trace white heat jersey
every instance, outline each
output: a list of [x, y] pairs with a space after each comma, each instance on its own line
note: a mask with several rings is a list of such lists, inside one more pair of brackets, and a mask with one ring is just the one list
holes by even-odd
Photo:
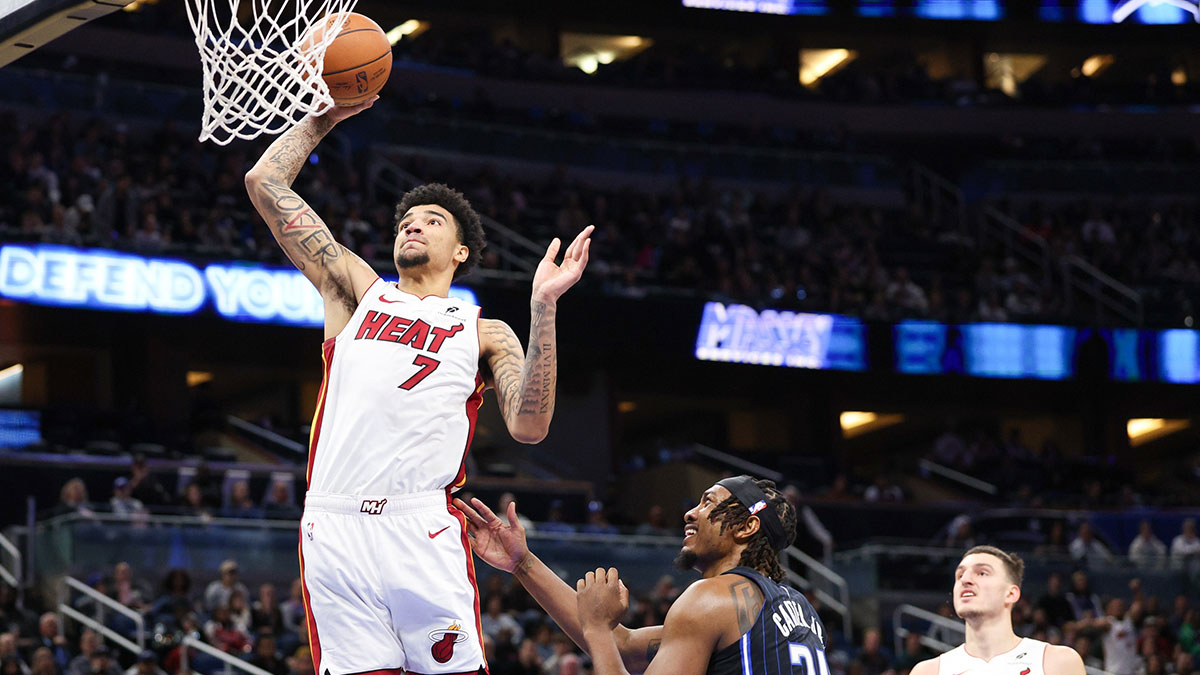
[[458, 487], [465, 481], [465, 458], [473, 434], [484, 387], [479, 370], [480, 349], [478, 323], [480, 308], [457, 299], [432, 296], [421, 298], [399, 290], [394, 284], [378, 279], [368, 289], [344, 330], [324, 342], [324, 379], [313, 421], [309, 450], [308, 490], [330, 494], [392, 496]]
[[1044, 655], [1047, 643], [1024, 637], [1014, 650], [996, 656], [989, 661], [971, 656], [965, 651], [965, 645], [961, 645], [939, 656], [939, 675], [1046, 675], [1044, 667]]

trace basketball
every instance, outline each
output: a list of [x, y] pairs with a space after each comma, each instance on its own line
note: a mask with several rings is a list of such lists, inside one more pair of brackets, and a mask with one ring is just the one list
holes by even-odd
[[[390, 74], [392, 63], [391, 45], [383, 30], [372, 19], [357, 13], [350, 13], [340, 32], [329, 46], [324, 56], [322, 75], [336, 104], [340, 106], [351, 106], [361, 103], [378, 93], [385, 84]], [[340, 15], [331, 15], [315, 28], [306, 44], [318, 44], [322, 39], [324, 29], [335, 24]]]

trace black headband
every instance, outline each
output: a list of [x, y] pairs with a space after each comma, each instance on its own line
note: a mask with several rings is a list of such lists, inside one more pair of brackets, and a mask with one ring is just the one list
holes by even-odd
[[743, 475], [724, 479], [717, 482], [717, 485], [724, 487], [748, 509], [752, 515], [758, 516], [764, 532], [771, 547], [777, 552], [785, 548], [788, 544], [784, 529], [776, 509], [770, 507], [770, 501], [766, 494], [755, 482], [751, 477]]

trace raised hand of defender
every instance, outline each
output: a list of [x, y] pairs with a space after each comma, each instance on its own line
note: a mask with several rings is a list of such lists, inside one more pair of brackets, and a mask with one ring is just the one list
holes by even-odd
[[525, 531], [517, 518], [515, 500], [509, 503], [506, 524], [478, 498], [471, 498], [473, 507], [456, 497], [452, 502], [466, 517], [469, 535], [473, 543], [472, 548], [477, 556], [493, 567], [511, 573], [530, 553], [527, 545]]
[[587, 226], [566, 249], [561, 266], [555, 262], [562, 242], [557, 237], [552, 240], [544, 257], [540, 262], [535, 272], [533, 282], [533, 301], [553, 302], [564, 293], [579, 280], [588, 262], [590, 243], [590, 238], [595, 226]]
[[628, 590], [619, 578], [617, 568], [610, 568], [606, 571], [602, 568], [598, 568], [593, 572], [589, 572], [577, 582], [577, 603], [579, 620], [582, 628], [603, 628], [609, 630], [614, 629], [628, 608]]
[[372, 107], [380, 96], [376, 95], [371, 98], [361, 103], [350, 106], [339, 106], [335, 105], [329, 108], [322, 116], [335, 124], [368, 109]]

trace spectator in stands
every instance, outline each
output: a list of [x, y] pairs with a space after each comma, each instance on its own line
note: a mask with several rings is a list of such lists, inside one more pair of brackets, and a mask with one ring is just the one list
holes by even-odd
[[267, 631], [259, 635], [258, 640], [255, 646], [253, 656], [248, 659], [249, 663], [275, 675], [287, 675], [288, 667], [278, 650], [275, 636]]
[[201, 485], [194, 480], [185, 487], [183, 495], [183, 514], [191, 516], [198, 517], [207, 522], [212, 518], [212, 510], [204, 495]]
[[170, 495], [159, 481], [151, 474], [144, 454], [135, 455], [131, 464], [131, 475], [129, 479], [130, 492], [131, 496], [147, 506], [163, 506], [171, 503]]
[[1162, 567], [1167, 559], [1167, 549], [1164, 543], [1154, 535], [1151, 522], [1147, 520], [1142, 520], [1139, 525], [1139, 533], [1130, 544], [1128, 554], [1131, 560], [1137, 567], [1145, 569], [1158, 568]]
[[27, 675], [29, 671], [28, 667], [21, 658], [17, 646], [17, 634], [6, 632], [0, 634], [0, 660], [3, 664], [3, 668], [0, 672], [0, 675]]
[[223, 604], [213, 609], [210, 620], [205, 623], [203, 630], [206, 642], [227, 653], [241, 655], [251, 651], [252, 645], [249, 634], [237, 628], [231, 619], [229, 605]]
[[867, 488], [864, 494], [864, 500], [868, 502], [900, 502], [904, 501], [904, 494], [901, 488], [890, 480], [886, 475], [880, 474], [874, 480], [873, 484]]
[[90, 661], [91, 654], [102, 644], [101, 635], [89, 628], [84, 628], [80, 635], [79, 644], [79, 654], [72, 659], [63, 675], [89, 675], [91, 666]]
[[576, 532], [575, 526], [564, 521], [562, 510], [564, 505], [562, 499], [553, 499], [549, 505], [546, 521], [538, 524], [538, 531], [548, 533], [572, 533]]
[[55, 663], [54, 656], [50, 649], [46, 647], [40, 647], [33, 652], [31, 659], [31, 675], [60, 675], [61, 671]]
[[618, 534], [617, 528], [610, 524], [605, 514], [603, 503], [597, 500], [591, 500], [588, 505], [588, 521], [582, 526], [581, 531], [590, 534]]
[[1183, 521], [1180, 534], [1173, 539], [1170, 549], [1170, 557], [1172, 565], [1176, 568], [1186, 570], [1190, 575], [1194, 576], [1200, 573], [1200, 537], [1197, 537], [1196, 524], [1194, 518], [1188, 518]]
[[1091, 640], [1085, 635], [1077, 635], [1073, 642], [1073, 646], [1080, 655], [1083, 660], [1086, 667], [1091, 669], [1102, 670], [1104, 666], [1103, 660], [1093, 653], [1092, 644]]
[[110, 501], [110, 506], [114, 515], [132, 519], [134, 518], [143, 519], [148, 513], [143, 503], [131, 495], [132, 490], [130, 480], [124, 476], [118, 476], [113, 483], [113, 495]]
[[854, 675], [883, 675], [890, 672], [892, 658], [888, 650], [883, 646], [880, 630], [871, 627], [864, 632], [862, 645], [851, 665], [850, 672]]
[[251, 627], [255, 634], [261, 633], [265, 629], [273, 635], [277, 635], [284, 631], [282, 613], [276, 599], [276, 591], [274, 585], [269, 583], [265, 583], [260, 586], [257, 600], [253, 603]]
[[524, 632], [520, 625], [503, 607], [503, 599], [501, 595], [494, 593], [487, 597], [485, 604], [486, 611], [481, 617], [481, 630], [495, 641], [498, 647], [502, 644], [516, 646], [524, 639]]
[[235, 591], [240, 591], [243, 597], [248, 597], [248, 591], [245, 585], [237, 579], [239, 570], [237, 562], [231, 559], [227, 559], [220, 564], [219, 571], [220, 577], [209, 584], [206, 589], [204, 595], [205, 608], [209, 611], [213, 611], [217, 608], [223, 606], [227, 609], [230, 597]]
[[141, 610], [147, 606], [147, 600], [150, 596], [150, 590], [139, 580], [134, 580], [131, 567], [127, 562], [119, 562], [114, 568], [112, 591], [114, 599], [128, 607]]
[[140, 652], [134, 665], [125, 671], [125, 675], [167, 675], [159, 666], [157, 655], [152, 650], [144, 650]]
[[76, 477], [68, 480], [60, 491], [60, 503], [66, 510], [75, 512], [84, 517], [91, 518], [95, 515], [94, 511], [90, 508], [86, 486], [81, 478]]
[[303, 601], [303, 589], [301, 579], [297, 578], [293, 580], [290, 586], [289, 598], [281, 604], [280, 611], [283, 627], [285, 631], [302, 636], [306, 635], [306, 612]]
[[256, 505], [251, 496], [248, 481], [240, 480], [233, 483], [230, 489], [229, 505], [221, 512], [222, 517], [235, 518], [246, 518], [255, 519], [262, 518], [262, 512]]
[[1196, 658], [1192, 654], [1182, 651], [1178, 651], [1174, 658], [1174, 674], [1179, 675], [1187, 673], [1191, 675], [1196, 675], [1195, 666]]
[[5, 582], [0, 582], [0, 634], [8, 633], [23, 634], [31, 633], [35, 624], [36, 615], [17, 606], [17, 591]]
[[239, 590], [234, 590], [230, 595], [228, 606], [229, 606], [229, 622], [232, 627], [237, 630], [248, 635], [252, 634], [252, 613], [245, 593]]
[[298, 649], [287, 660], [289, 675], [314, 675], [312, 658], [310, 648], [306, 646], [296, 648]]
[[[932, 639], [947, 645], [955, 645], [961, 642], [963, 637], [963, 630], [953, 630], [939, 623], [931, 623], [927, 632], [927, 636]], [[939, 616], [952, 621], [956, 620], [953, 607], [950, 602], [943, 602], [938, 608], [937, 612]]]
[[1091, 589], [1086, 570], [1076, 570], [1072, 575], [1072, 589], [1065, 595], [1071, 606], [1074, 620], [1094, 619], [1103, 615], [1099, 598]]
[[574, 653], [568, 653], [560, 658], [557, 669], [554, 671], [554, 675], [582, 675], [583, 671], [582, 662], [582, 658], [578, 655]]
[[56, 667], [61, 670], [65, 670], [69, 665], [71, 658], [69, 646], [65, 637], [60, 634], [58, 616], [53, 612], [46, 612], [39, 618], [38, 633], [33, 642], [35, 647], [45, 647], [51, 650]]
[[891, 668], [899, 673], [907, 673], [919, 662], [935, 656], [921, 644], [921, 637], [919, 633], [911, 632], [905, 638], [903, 651], [894, 658]]
[[176, 616], [181, 616], [195, 609], [195, 601], [191, 594], [191, 578], [185, 569], [171, 569], [163, 580], [163, 594], [155, 600], [148, 614], [153, 620], [173, 623]]
[[1115, 675], [1134, 675], [1140, 663], [1137, 647], [1138, 634], [1123, 599], [1114, 597], [1107, 605], [1105, 616], [1082, 622], [1079, 630], [1103, 634], [1102, 644], [1104, 657], [1103, 669]]
[[676, 534], [675, 530], [668, 528], [665, 521], [664, 510], [662, 506], [658, 504], [654, 504], [648, 510], [644, 521], [637, 526], [635, 533], [639, 535], [658, 536], [670, 536]]
[[893, 279], [886, 288], [885, 299], [890, 306], [902, 308], [908, 316], [923, 316], [928, 311], [929, 305], [928, 299], [923, 289], [909, 278], [908, 270], [902, 266], [896, 269]]
[[1188, 611], [1187, 619], [1181, 624], [1177, 634], [1179, 648], [1195, 657], [1200, 658], [1200, 611], [1193, 609]]
[[112, 650], [105, 645], [101, 644], [92, 652], [88, 659], [88, 668], [85, 672], [91, 675], [121, 675], [121, 671], [113, 657]]
[[298, 520], [302, 513], [292, 500], [287, 482], [277, 480], [272, 482], [268, 499], [264, 505], [264, 517], [269, 519], [286, 520]]
[[1106, 546], [1095, 538], [1090, 523], [1085, 522], [1080, 524], [1076, 538], [1069, 544], [1069, 552], [1073, 560], [1079, 563], [1094, 566], [1101, 564], [1109, 564], [1113, 563], [1113, 557]]
[[967, 550], [975, 546], [978, 542], [972, 530], [970, 514], [960, 514], [949, 524], [947, 537], [944, 544], [946, 548], [951, 548]]

